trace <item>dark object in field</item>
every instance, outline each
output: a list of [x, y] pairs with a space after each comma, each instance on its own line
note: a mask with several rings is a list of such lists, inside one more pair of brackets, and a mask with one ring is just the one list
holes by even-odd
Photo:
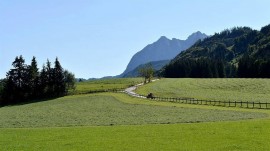
[[153, 93], [149, 93], [147, 96], [147, 98], [153, 99], [154, 97]]

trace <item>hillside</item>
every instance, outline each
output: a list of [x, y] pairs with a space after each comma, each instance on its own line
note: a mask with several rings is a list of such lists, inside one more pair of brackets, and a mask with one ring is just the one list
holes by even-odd
[[160, 61], [155, 61], [140, 65], [133, 70], [127, 73], [122, 75], [123, 78], [132, 77], [137, 77], [139, 76], [139, 72], [138, 72], [140, 68], [141, 68], [145, 67], [146, 64], [151, 64], [154, 70], [157, 71], [161, 69], [167, 64], [171, 61], [169, 60], [162, 60]]
[[[267, 26], [263, 27], [260, 31], [254, 30], [248, 27], [238, 27], [223, 31], [196, 43], [190, 48], [182, 52], [173, 59], [168, 66], [166, 66], [161, 72], [167, 77], [181, 77], [182, 71], [191, 72], [197, 68], [196, 70], [209, 70], [206, 68], [210, 68], [209, 71], [212, 72], [215, 70], [213, 66], [217, 66], [218, 62], [222, 62], [225, 76], [230, 77], [270, 77], [270, 72], [267, 68], [269, 67], [270, 47], [270, 25]], [[254, 68], [259, 73], [251, 75], [246, 72], [254, 72]], [[215, 77], [213, 72], [208, 77]], [[193, 77], [189, 74], [185, 73], [188, 77]], [[183, 65], [187, 63], [188, 61], [188, 65]], [[201, 77], [207, 77], [206, 75]], [[179, 71], [179, 73], [174, 73]], [[245, 75], [243, 73], [241, 72], [245, 72]]]
[[254, 102], [270, 102], [270, 80], [266, 79], [236, 78], [202, 78], [164, 78], [160, 80], [143, 86], [138, 88], [136, 92], [142, 95], [146, 95], [152, 92], [155, 96], [162, 97], [175, 97], [173, 98], [181, 97], [192, 98], [206, 100], [231, 101], [240, 101], [247, 102], [245, 101]]
[[140, 65], [155, 61], [168, 60], [170, 60], [174, 58], [177, 54], [193, 45], [194, 43], [200, 39], [204, 39], [208, 36], [200, 32], [196, 32], [191, 35], [185, 40], [181, 40], [173, 38], [171, 40], [164, 36], [160, 37], [160, 39], [153, 43], [148, 45], [140, 51], [135, 54], [130, 61], [126, 69], [119, 77], [123, 77], [125, 75], [129, 72], [133, 70]]

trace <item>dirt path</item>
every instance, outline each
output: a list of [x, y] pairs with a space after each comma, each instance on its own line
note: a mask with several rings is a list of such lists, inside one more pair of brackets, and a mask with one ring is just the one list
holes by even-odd
[[[138, 84], [134, 86], [127, 88], [126, 88], [124, 92], [131, 96], [137, 97], [140, 98], [145, 98], [147, 97], [138, 94], [134, 92], [138, 87], [144, 85], [144, 83], [139, 83], [141, 84]], [[151, 81], [154, 82], [160, 79], [156, 79]]]

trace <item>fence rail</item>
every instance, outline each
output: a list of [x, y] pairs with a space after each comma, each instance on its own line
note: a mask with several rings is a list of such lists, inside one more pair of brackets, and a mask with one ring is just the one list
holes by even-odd
[[254, 109], [270, 109], [270, 103], [264, 102], [259, 102], [241, 101], [226, 101], [208, 100], [202, 100], [193, 98], [183, 97], [178, 98], [168, 97], [154, 97], [148, 98], [147, 96], [141, 95], [134, 93], [125, 91], [124, 87], [119, 89], [112, 89], [94, 90], [78, 93], [81, 94], [99, 93], [106, 92], [123, 92], [128, 94], [134, 97], [145, 98], [149, 99], [150, 100], [160, 101], [171, 102], [187, 104], [207, 105], [217, 106], [228, 107], [236, 107]]
[[208, 105], [216, 106], [231, 107], [249, 108], [254, 109], [270, 109], [270, 103], [264, 102], [265, 103], [260, 102], [256, 102], [242, 101], [225, 101], [207, 100], [203, 100], [191, 98], [175, 98], [157, 97], [154, 97], [150, 98], [147, 99], [153, 99], [151, 100], [161, 101], [172, 102], [188, 104]]

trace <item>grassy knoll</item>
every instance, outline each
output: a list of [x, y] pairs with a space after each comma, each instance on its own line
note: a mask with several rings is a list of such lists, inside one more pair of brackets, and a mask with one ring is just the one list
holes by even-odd
[[75, 94], [86, 93], [93, 91], [100, 91], [114, 89], [121, 89], [126, 88], [130, 86], [132, 86], [136, 84], [144, 82], [142, 78], [116, 78], [114, 79], [109, 79], [93, 80], [82, 82], [77, 82], [76, 85], [76, 89], [74, 92], [70, 92], [71, 94]]
[[0, 108], [0, 146], [0, 150], [89, 150], [93, 151], [98, 150], [110, 150], [114, 151], [125, 150], [145, 150], [149, 151], [164, 150], [200, 150], [204, 151], [213, 150], [221, 151], [234, 150], [269, 150], [270, 121], [269, 117], [270, 111], [266, 110], [255, 110], [194, 105], [165, 102], [158, 102], [149, 100], [133, 98], [124, 94], [114, 93], [103, 93], [101, 94], [94, 94], [71, 96], [35, 103], [16, 106], [9, 106]]
[[211, 100], [228, 101], [245, 101], [266, 102], [270, 102], [270, 79], [163, 79], [141, 87], [137, 91], [138, 93], [146, 95], [151, 92], [156, 96], [169, 97], [189, 97], [199, 99]]
[[5, 128], [28, 127], [58, 127], [81, 126], [120, 125], [137, 125], [146, 124], [191, 123], [217, 121], [225, 121], [247, 119], [266, 117], [266, 115], [261, 113], [247, 112], [241, 112], [234, 110], [228, 110], [230, 111], [202, 108], [191, 108], [172, 106], [167, 106], [140, 104], [131, 101], [138, 101], [139, 99], [129, 97], [124, 94], [88, 94], [90, 95], [70, 96], [47, 101], [16, 106], [9, 106], [0, 108], [0, 127]]

